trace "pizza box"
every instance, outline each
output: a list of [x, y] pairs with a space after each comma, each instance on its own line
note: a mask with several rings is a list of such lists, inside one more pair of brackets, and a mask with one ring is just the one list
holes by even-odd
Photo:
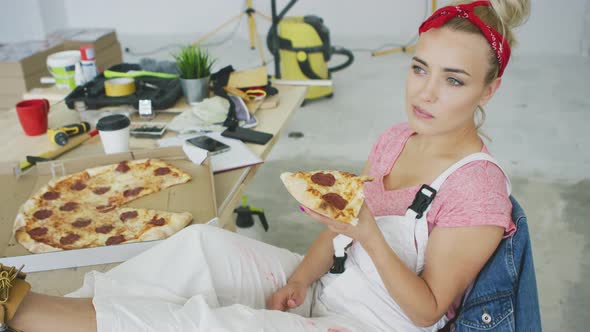
[[190, 212], [193, 216], [193, 223], [208, 223], [215, 220], [217, 213], [212, 170], [208, 159], [201, 165], [192, 163], [185, 154], [181, 147], [162, 148], [65, 160], [59, 160], [40, 163], [28, 172], [20, 175], [18, 164], [0, 163], [0, 182], [2, 186], [0, 192], [0, 263], [19, 267], [24, 264], [24, 272], [34, 272], [117, 262], [122, 262], [142, 252], [160, 242], [162, 240], [131, 243], [101, 247], [33, 254], [29, 252], [15, 240], [13, 233], [13, 223], [20, 207], [29, 197], [54, 177], [70, 174], [92, 167], [111, 164], [126, 160], [152, 158], [160, 159], [178, 167], [192, 175], [192, 180], [137, 199], [125, 205], [129, 207], [146, 208], [175, 212]]

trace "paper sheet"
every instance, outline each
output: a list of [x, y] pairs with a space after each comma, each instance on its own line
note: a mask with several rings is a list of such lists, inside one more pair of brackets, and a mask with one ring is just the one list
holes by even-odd
[[168, 129], [178, 132], [180, 134], [187, 134], [204, 130], [219, 131], [225, 129], [219, 124], [223, 123], [227, 116], [227, 112], [229, 108], [229, 102], [221, 97], [216, 96], [214, 97], [205, 99], [201, 102], [192, 106], [175, 117], [168, 125]]
[[[206, 135], [230, 146], [230, 150], [211, 156], [212, 169], [214, 173], [222, 172], [263, 163], [263, 161], [246, 146], [242, 141], [221, 136], [221, 133], [207, 133]], [[173, 146], [181, 146], [191, 161], [196, 164], [201, 164], [208, 155], [208, 151], [197, 147], [186, 142], [186, 140], [195, 137], [201, 136], [204, 134], [191, 134], [189, 135], [181, 135], [174, 137], [161, 139], [157, 142], [160, 147]]]

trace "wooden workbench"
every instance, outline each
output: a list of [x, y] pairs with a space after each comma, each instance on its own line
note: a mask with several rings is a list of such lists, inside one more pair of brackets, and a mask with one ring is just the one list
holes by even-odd
[[[37, 155], [58, 147], [52, 144], [46, 135], [31, 137], [24, 134], [21, 127], [14, 109], [6, 112], [0, 112], [0, 139], [2, 143], [0, 147], [0, 162], [24, 161], [27, 155]], [[279, 85], [279, 104], [277, 108], [260, 110], [256, 114], [260, 124], [255, 129], [273, 134], [274, 138], [265, 145], [246, 144], [250, 149], [264, 160], [273, 147], [290, 117], [301, 104], [306, 93], [305, 87]], [[218, 206], [218, 215], [221, 226], [230, 230], [235, 230], [233, 210], [238, 204], [245, 188], [254, 176], [261, 165], [215, 174], [214, 179], [216, 199]], [[76, 268], [35, 273], [30, 274], [29, 279], [33, 285], [33, 289], [39, 292], [56, 295], [63, 295], [78, 288], [81, 284], [84, 273], [93, 269], [103, 271], [112, 268], [113, 264]], [[63, 101], [53, 98], [49, 118], [49, 127], [58, 127], [66, 124], [80, 121], [79, 113], [68, 109]], [[62, 159], [103, 154], [102, 146], [98, 135], [58, 158]], [[148, 149], [156, 147], [156, 140], [150, 139], [140, 139], [131, 137], [130, 142], [130, 150]], [[174, 114], [162, 112], [152, 121], [167, 122], [173, 118]], [[166, 135], [175, 135], [170, 130]]]

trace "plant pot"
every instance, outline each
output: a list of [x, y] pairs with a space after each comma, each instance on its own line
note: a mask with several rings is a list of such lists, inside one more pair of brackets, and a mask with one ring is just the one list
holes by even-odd
[[209, 76], [204, 78], [196, 79], [186, 79], [180, 78], [181, 87], [186, 98], [186, 102], [192, 105], [200, 102], [208, 96], [209, 88]]

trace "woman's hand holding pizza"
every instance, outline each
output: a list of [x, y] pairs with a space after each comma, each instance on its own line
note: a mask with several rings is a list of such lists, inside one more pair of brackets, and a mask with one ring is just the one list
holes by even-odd
[[290, 193], [302, 204], [301, 209], [318, 221], [326, 225], [334, 232], [348, 236], [362, 243], [373, 240], [376, 234], [381, 234], [368, 208], [364, 203], [364, 183], [374, 179], [369, 176], [357, 176], [353, 174], [341, 171], [324, 171], [285, 173], [281, 174], [281, 179]]
[[301, 206], [301, 210], [319, 222], [326, 225], [332, 232], [345, 235], [363, 244], [375, 238], [380, 232], [374, 218], [366, 204], [367, 203], [363, 203], [358, 216], [358, 224], [354, 225], [337, 221], [316, 212], [304, 206]]

